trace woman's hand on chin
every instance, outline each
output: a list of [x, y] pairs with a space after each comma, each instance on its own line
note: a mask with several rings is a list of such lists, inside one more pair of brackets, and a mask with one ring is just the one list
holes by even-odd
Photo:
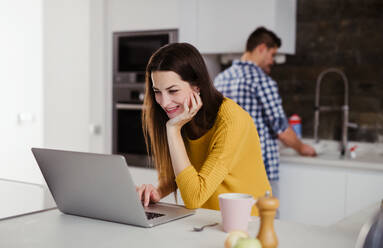
[[[186, 98], [184, 102], [184, 112], [173, 118], [168, 120], [166, 124], [167, 129], [172, 128], [176, 128], [177, 130], [181, 130], [181, 128], [193, 118], [201, 108], [203, 104], [201, 99], [199, 95], [199, 93], [193, 91], [190, 95], [190, 98]], [[191, 107], [189, 109], [189, 102], [191, 103]]]

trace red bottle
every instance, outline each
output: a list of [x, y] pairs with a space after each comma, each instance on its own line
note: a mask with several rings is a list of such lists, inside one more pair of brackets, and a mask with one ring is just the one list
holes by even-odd
[[298, 138], [302, 138], [302, 128], [301, 119], [297, 114], [293, 114], [289, 119], [289, 124], [296, 134]]

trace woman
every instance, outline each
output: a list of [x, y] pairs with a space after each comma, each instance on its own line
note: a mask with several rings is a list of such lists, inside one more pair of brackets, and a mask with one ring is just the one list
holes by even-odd
[[[219, 210], [218, 195], [222, 193], [235, 192], [251, 194], [256, 198], [271, 190], [264, 167], [261, 154], [259, 139], [256, 128], [249, 114], [233, 101], [224, 97], [214, 88], [202, 57], [195, 47], [186, 43], [175, 43], [164, 46], [152, 55], [146, 70], [146, 90], [144, 102], [143, 121], [143, 128], [148, 149], [151, 154], [159, 176], [159, 184], [157, 188], [152, 185], [142, 185], [136, 189], [145, 206], [152, 202], [157, 202], [162, 198], [179, 188], [184, 203], [187, 208], [206, 208]], [[254, 206], [252, 214], [256, 215], [257, 211]]]

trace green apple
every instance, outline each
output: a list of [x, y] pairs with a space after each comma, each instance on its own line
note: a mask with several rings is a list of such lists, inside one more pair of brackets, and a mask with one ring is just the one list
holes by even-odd
[[242, 238], [238, 239], [234, 247], [235, 248], [262, 248], [261, 242], [258, 239], [254, 238]]

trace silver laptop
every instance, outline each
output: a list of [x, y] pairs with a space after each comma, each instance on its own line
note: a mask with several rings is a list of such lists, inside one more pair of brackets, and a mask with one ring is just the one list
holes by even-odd
[[133, 225], [145, 227], [151, 227], [194, 214], [195, 210], [190, 210], [178, 205], [162, 203], [150, 204], [149, 207], [143, 207], [138, 195], [127, 164], [124, 157], [119, 155], [110, 155], [35, 148], [31, 148], [33, 153], [59, 210], [64, 213]]

